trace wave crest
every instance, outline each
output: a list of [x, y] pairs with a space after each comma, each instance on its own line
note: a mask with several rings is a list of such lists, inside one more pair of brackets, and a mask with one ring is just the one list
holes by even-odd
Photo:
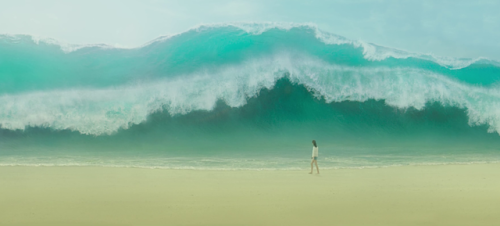
[[184, 32], [159, 37], [143, 45], [136, 47], [126, 47], [109, 44], [88, 44], [84, 45], [78, 44], [72, 44], [46, 37], [26, 35], [18, 35], [0, 34], [0, 39], [16, 40], [25, 37], [30, 37], [35, 44], [41, 43], [58, 46], [66, 53], [72, 52], [87, 48], [116, 49], [141, 49], [157, 43], [167, 41], [174, 37], [178, 37], [191, 32], [201, 32], [213, 29], [236, 28], [253, 35], [260, 35], [273, 29], [288, 31], [292, 29], [304, 29], [313, 33], [316, 38], [322, 42], [329, 45], [350, 45], [356, 48], [361, 48], [365, 59], [372, 61], [381, 61], [390, 58], [400, 59], [415, 58], [434, 62], [444, 67], [451, 69], [459, 69], [467, 67], [478, 62], [495, 65], [500, 68], [500, 62], [488, 59], [483, 57], [471, 59], [472, 58], [458, 58], [437, 56], [433, 54], [415, 53], [379, 45], [360, 40], [354, 40], [322, 30], [315, 23], [297, 23], [263, 22], [259, 23], [245, 22], [240, 22], [236, 23], [203, 24], [194, 27]]

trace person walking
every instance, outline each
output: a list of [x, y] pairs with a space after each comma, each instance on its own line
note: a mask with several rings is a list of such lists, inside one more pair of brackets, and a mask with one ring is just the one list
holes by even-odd
[[317, 144], [315, 140], [312, 140], [313, 147], [312, 152], [312, 153], [311, 170], [309, 174], [312, 174], [313, 172], [313, 164], [315, 164], [317, 169], [317, 174], [319, 174], [319, 168], [317, 163], [318, 155], [318, 149]]

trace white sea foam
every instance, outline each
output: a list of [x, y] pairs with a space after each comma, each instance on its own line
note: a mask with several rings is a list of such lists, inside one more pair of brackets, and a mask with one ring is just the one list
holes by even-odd
[[429, 71], [411, 68], [359, 67], [349, 67], [330, 64], [312, 57], [307, 57], [302, 54], [284, 53], [271, 57], [249, 60], [238, 65], [227, 66], [216, 70], [201, 70], [195, 73], [153, 82], [109, 88], [94, 89], [53, 90], [0, 96], [0, 128], [15, 130], [22, 130], [28, 127], [47, 127], [58, 130], [72, 130], [85, 134], [96, 135], [111, 134], [122, 128], [126, 129], [132, 125], [144, 122], [151, 113], [164, 110], [173, 115], [184, 114], [198, 110], [212, 110], [218, 100], [222, 100], [232, 107], [239, 107], [245, 105], [248, 98], [255, 97], [262, 88], [271, 89], [279, 78], [287, 77], [294, 83], [304, 85], [317, 97], [323, 97], [327, 102], [356, 101], [365, 101], [369, 99], [384, 100], [387, 105], [397, 108], [404, 109], [412, 107], [421, 110], [429, 102], [437, 102], [447, 106], [453, 106], [465, 109], [469, 117], [470, 126], [485, 124], [489, 126], [488, 132], [500, 132], [500, 90], [497, 86], [488, 88], [472, 86]]
[[[59, 167], [102, 167], [125, 168], [165, 169], [170, 170], [206, 170], [229, 171], [296, 171], [300, 170], [305, 171], [309, 170], [308, 166], [309, 160], [305, 159], [281, 158], [250, 159], [248, 158], [225, 158], [189, 157], [153, 158], [128, 158], [116, 157], [111, 159], [101, 158], [97, 161], [93, 158], [75, 156], [71, 157], [31, 157], [12, 156], [0, 159], [0, 166]], [[493, 164], [500, 163], [498, 157], [484, 156], [456, 155], [446, 159], [440, 159], [435, 156], [428, 156], [424, 158], [412, 156], [398, 156], [397, 161], [393, 161], [394, 155], [387, 159], [383, 156], [378, 155], [375, 157], [371, 155], [371, 159], [364, 156], [341, 157], [329, 158], [322, 158], [321, 163], [321, 169], [325, 170], [336, 169], [366, 169], [409, 166], [450, 165]]]

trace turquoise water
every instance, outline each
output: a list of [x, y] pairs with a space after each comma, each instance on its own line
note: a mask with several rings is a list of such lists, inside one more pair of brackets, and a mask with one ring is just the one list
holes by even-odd
[[320, 154], [320, 166], [327, 168], [358, 167], [374, 167], [415, 164], [443, 164], [493, 162], [500, 160], [500, 68], [498, 62], [485, 59], [458, 59], [410, 53], [359, 41], [355, 41], [322, 31], [311, 25], [240, 24], [203, 26], [169, 37], [161, 37], [141, 47], [126, 49], [103, 45], [75, 46], [24, 35], [0, 36], [0, 165], [82, 165], [198, 169], [307, 169], [312, 147], [311, 139], [317, 140]]

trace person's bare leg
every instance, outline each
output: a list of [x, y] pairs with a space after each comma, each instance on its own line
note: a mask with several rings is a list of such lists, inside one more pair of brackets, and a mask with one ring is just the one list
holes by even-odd
[[314, 158], [311, 162], [311, 170], [309, 174], [312, 174], [313, 172], [313, 168]]
[[317, 174], [319, 174], [319, 168], [317, 162], [317, 160], [314, 161], [317, 169]]

